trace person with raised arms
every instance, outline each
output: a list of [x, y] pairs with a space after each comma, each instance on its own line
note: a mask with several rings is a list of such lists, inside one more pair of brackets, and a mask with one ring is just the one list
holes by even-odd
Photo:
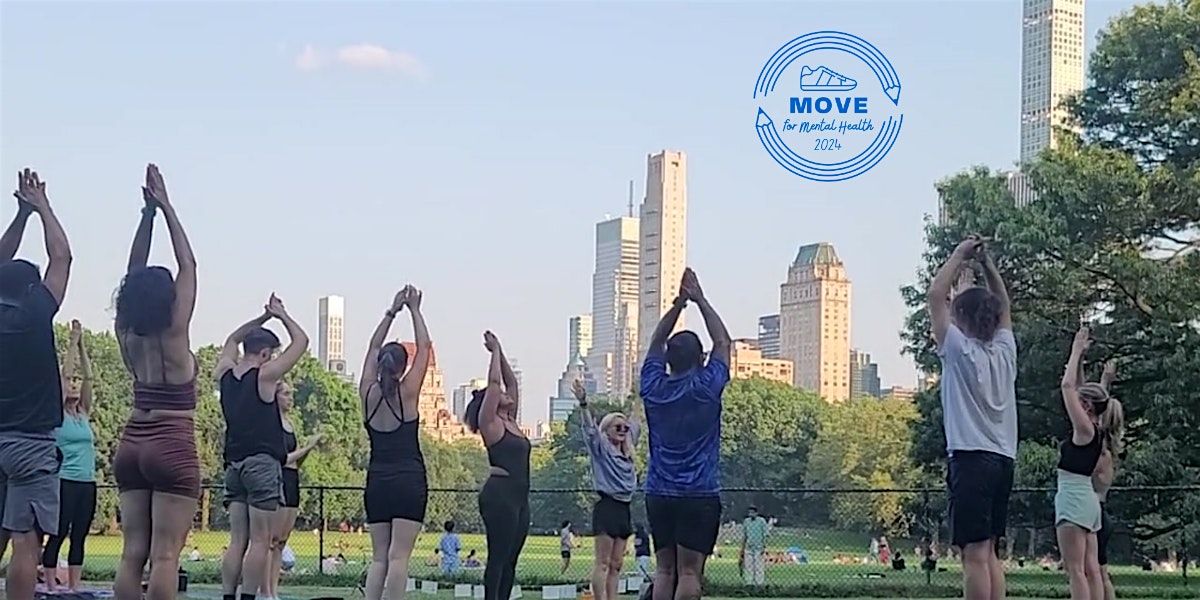
[[[369, 341], [359, 386], [363, 418], [370, 444], [370, 454], [363, 500], [372, 544], [372, 560], [368, 570], [365, 588], [367, 600], [380, 600], [385, 590], [391, 600], [402, 599], [405, 595], [412, 551], [425, 520], [428, 497], [426, 468], [419, 440], [419, 398], [430, 361], [432, 345], [421, 309], [422, 293], [410, 284], [397, 293]], [[415, 351], [410, 369], [407, 349], [399, 342], [384, 343], [395, 318], [405, 307], [410, 311], [415, 337]]]
[[[1017, 371], [1017, 346], [1012, 330], [1011, 304], [1000, 274], [980, 237], [973, 235], [962, 241], [932, 279], [927, 298], [933, 333], [942, 365], [940, 388], [948, 455], [948, 481], [952, 542], [962, 550], [965, 595], [968, 600], [1002, 600], [1006, 592], [1004, 566], [998, 555], [998, 543], [1005, 533], [1017, 446], [1017, 416], [1015, 386]], [[980, 262], [987, 287], [968, 287], [950, 299], [952, 285], [961, 276], [961, 269], [972, 259]]]
[[284, 552], [297, 517], [300, 500], [299, 468], [311, 452], [315, 449], [322, 439], [320, 434], [313, 436], [303, 447], [299, 446], [294, 426], [289, 415], [294, 403], [292, 385], [286, 382], [280, 382], [276, 394], [276, 402], [279, 407], [284, 432], [286, 457], [282, 471], [283, 496], [272, 537], [271, 553], [268, 559], [267, 573], [262, 585], [263, 597], [269, 600], [279, 600], [278, 589], [281, 573], [285, 565]]
[[[54, 431], [63, 424], [63, 388], [52, 322], [65, 297], [72, 259], [68, 239], [48, 200], [45, 184], [34, 171], [27, 169], [17, 173], [17, 211], [13, 220], [0, 237], [0, 549], [6, 547], [11, 537], [13, 551], [7, 570], [6, 594], [12, 600], [29, 600], [34, 596], [42, 534], [58, 534], [60, 500], [57, 450]], [[48, 262], [44, 277], [35, 264], [15, 257], [23, 238], [26, 222], [35, 213], [41, 218]]]
[[591, 582], [595, 600], [615, 600], [618, 596], [617, 588], [623, 565], [627, 541], [633, 534], [631, 503], [638, 484], [633, 452], [640, 430], [638, 423], [621, 412], [611, 412], [603, 416], [598, 424], [589, 406], [586, 391], [582, 381], [577, 379], [573, 383], [573, 392], [579, 403], [582, 427], [591, 464], [593, 487], [598, 496], [592, 510], [592, 530], [594, 538], [594, 562]]
[[[649, 441], [649, 462], [645, 486], [646, 510], [654, 543], [657, 568], [653, 584], [653, 600], [688, 600], [701, 598], [703, 570], [708, 557], [713, 554], [721, 522], [719, 455], [723, 390], [729, 382], [732, 341], [725, 325], [705, 295], [694, 272], [689, 267], [683, 274], [678, 297], [661, 319], [650, 340], [641, 371], [640, 394], [644, 403]], [[700, 336], [689, 330], [671, 334], [687, 302], [695, 303], [701, 312], [713, 346], [706, 364]]]
[[[156, 165], [147, 166], [141, 218], [134, 236], [126, 274], [117, 293], [114, 327], [122, 358], [133, 380], [133, 406], [113, 459], [113, 474], [120, 492], [120, 512], [123, 546], [113, 592], [118, 600], [142, 599], [142, 574], [148, 560], [151, 564], [146, 599], [155, 600], [174, 598], [177, 590], [179, 557], [194, 518], [200, 493], [200, 469], [195, 437], [196, 379], [198, 364], [190, 346], [190, 327], [195, 305], [197, 282], [195, 255]], [[155, 217], [160, 210], [165, 218], [177, 265], [175, 278], [164, 266], [147, 266]]]
[[[95, 439], [90, 420], [93, 403], [93, 374], [89, 355], [84, 343], [81, 322], [73, 320], [63, 366], [64, 396], [63, 404], [64, 416], [63, 424], [56, 430], [56, 442], [62, 457], [60, 472], [60, 510], [58, 532], [47, 540], [42, 556], [42, 566], [48, 582], [65, 581], [70, 592], [78, 592], [81, 584], [86, 540], [94, 519], [97, 497], [95, 479], [96, 454]], [[62, 543], [69, 538], [70, 542], [66, 572], [55, 577]]]
[[530, 528], [529, 496], [531, 444], [521, 431], [517, 420], [520, 398], [516, 377], [495, 335], [488, 330], [484, 335], [484, 344], [491, 356], [486, 390], [475, 390], [465, 410], [464, 421], [471, 430], [480, 434], [486, 448], [490, 469], [489, 476], [479, 493], [478, 502], [485, 529], [487, 553], [484, 577], [485, 600], [509, 600], [515, 581], [516, 566]]
[[1116, 378], [1116, 364], [1111, 360], [1105, 363], [1101, 378], [1100, 384], [1110, 395], [1106, 410], [1098, 410], [1101, 415], [1100, 427], [1104, 434], [1104, 449], [1092, 477], [1093, 486], [1100, 503], [1101, 513], [1101, 528], [1097, 533], [1097, 559], [1103, 586], [1105, 600], [1116, 600], [1115, 591], [1108, 568], [1108, 545], [1111, 538], [1113, 527], [1107, 509], [1107, 497], [1115, 477], [1116, 463], [1123, 453], [1124, 413], [1121, 402], [1111, 395], [1112, 385]]
[[[305, 354], [310, 339], [297, 322], [289, 315], [280, 299], [272, 293], [262, 315], [241, 326], [227, 338], [213, 374], [220, 387], [220, 401], [225, 422], [225, 496], [229, 511], [231, 540], [222, 562], [222, 592], [224, 600], [236, 600], [240, 582], [240, 600], [255, 600], [266, 573], [278, 511], [283, 501], [283, 465], [287, 459], [285, 436], [280, 409], [277, 403], [278, 389], [285, 376]], [[279, 320], [287, 330], [291, 343], [275, 357], [281, 343], [278, 337], [262, 325], [272, 318]], [[239, 344], [244, 351], [239, 358]]]

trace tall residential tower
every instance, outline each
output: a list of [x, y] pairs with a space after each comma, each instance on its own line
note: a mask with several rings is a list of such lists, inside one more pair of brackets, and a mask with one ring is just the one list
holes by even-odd
[[342, 376], [347, 376], [344, 343], [344, 324], [345, 303], [343, 297], [334, 295], [319, 298], [318, 357], [323, 367]]
[[[648, 157], [645, 197], [641, 206], [639, 318], [638, 337], [639, 358], [643, 355], [661, 316], [670, 309], [678, 291], [680, 281], [686, 265], [687, 191], [687, 167], [686, 156], [683, 152], [664, 150]], [[684, 320], [681, 316], [675, 330], [684, 328]]]
[[608, 393], [615, 388], [627, 391], [626, 384], [616, 376], [619, 368], [624, 372], [623, 365], [636, 362], [636, 355], [631, 358], [624, 355], [628, 340], [632, 337], [636, 353], [637, 317], [639, 294], [639, 221], [633, 217], [619, 217], [597, 223], [595, 229], [595, 267], [592, 286], [592, 326], [591, 347], [585, 356], [588, 369], [596, 381], [597, 393]]
[[1084, 0], [1023, 0], [1021, 108], [1020, 133], [1020, 162], [1024, 164], [1037, 156], [1043, 149], [1054, 146], [1053, 127], [1067, 124], [1068, 111], [1062, 107], [1062, 101], [1084, 89], [1085, 32], [1084, 25]]
[[794, 384], [798, 387], [816, 392], [828, 402], [842, 402], [850, 397], [850, 364], [851, 282], [831, 243], [819, 243], [802, 246], [789, 269], [787, 281], [781, 285], [780, 336], [781, 358], [791, 360], [794, 367]]

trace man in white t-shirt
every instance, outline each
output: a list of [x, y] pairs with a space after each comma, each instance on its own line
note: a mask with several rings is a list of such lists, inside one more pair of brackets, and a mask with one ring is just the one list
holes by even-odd
[[[1010, 301], [998, 271], [979, 236], [972, 236], [961, 242], [930, 284], [928, 299], [932, 327], [942, 365], [940, 388], [947, 445], [951, 532], [954, 545], [962, 548], [965, 596], [969, 600], [999, 600], [1005, 597], [1004, 570], [995, 550], [1005, 530], [1017, 448], [1017, 417], [1015, 391], [1017, 349], [1012, 330]], [[950, 302], [951, 289], [965, 263], [973, 258], [981, 265], [987, 286], [962, 289]]]

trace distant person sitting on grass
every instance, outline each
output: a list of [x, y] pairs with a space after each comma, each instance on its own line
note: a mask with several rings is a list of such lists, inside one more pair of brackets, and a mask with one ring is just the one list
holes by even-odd
[[189, 562], [198, 562], [202, 561], [202, 556], [198, 546], [193, 546], [193, 547], [189, 556]]
[[476, 550], [470, 550], [464, 562], [464, 567], [470, 569], [477, 569], [483, 567], [477, 556]]
[[901, 551], [898, 548], [894, 557], [891, 562], [892, 569], [898, 571], [902, 571], [906, 570], [906, 563]]
[[461, 550], [461, 545], [459, 537], [455, 532], [456, 523], [452, 520], [448, 520], [443, 525], [444, 532], [439, 543], [439, 548], [441, 552], [441, 569], [443, 574], [448, 575], [455, 575], [460, 569], [460, 559], [459, 554]]

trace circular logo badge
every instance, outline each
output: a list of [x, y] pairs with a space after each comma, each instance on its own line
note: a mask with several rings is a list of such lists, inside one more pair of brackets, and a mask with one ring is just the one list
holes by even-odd
[[901, 83], [889, 60], [873, 45], [854, 35], [833, 31], [819, 31], [796, 38], [785, 44], [769, 58], [759, 74], [754, 93], [757, 106], [756, 131], [762, 146], [777, 163], [792, 173], [813, 181], [830, 182], [851, 179], [869, 171], [888, 154], [898, 138], [904, 120], [900, 105]]

